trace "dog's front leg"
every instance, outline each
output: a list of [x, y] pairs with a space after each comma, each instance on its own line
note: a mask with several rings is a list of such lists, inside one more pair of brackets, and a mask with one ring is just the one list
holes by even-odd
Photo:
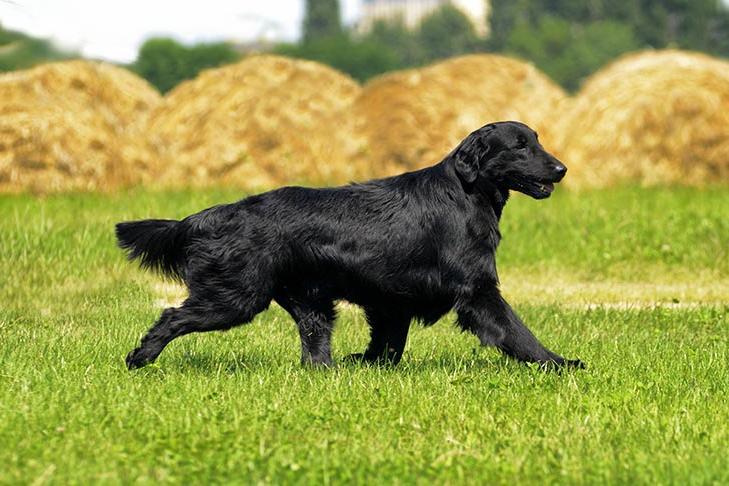
[[578, 360], [568, 360], [545, 348], [524, 324], [500, 294], [496, 286], [490, 286], [470, 298], [466, 299], [457, 306], [458, 322], [463, 329], [471, 332], [477, 336], [483, 345], [495, 346], [507, 355], [524, 362], [535, 362], [545, 365], [570, 366], [584, 369], [584, 364]]

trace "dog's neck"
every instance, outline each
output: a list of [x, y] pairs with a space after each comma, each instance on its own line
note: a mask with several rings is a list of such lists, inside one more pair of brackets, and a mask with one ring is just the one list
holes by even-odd
[[475, 187], [475, 193], [487, 204], [492, 208], [498, 222], [502, 216], [503, 209], [507, 202], [509, 197], [509, 190], [498, 186], [487, 180], [482, 180], [478, 179], [474, 185]]
[[509, 190], [501, 187], [492, 181], [487, 179], [480, 177], [471, 184], [465, 186], [458, 176], [452, 164], [452, 159], [448, 158], [434, 167], [445, 171], [448, 177], [462, 185], [467, 197], [477, 199], [476, 206], [481, 208], [490, 207], [498, 222], [509, 197]]

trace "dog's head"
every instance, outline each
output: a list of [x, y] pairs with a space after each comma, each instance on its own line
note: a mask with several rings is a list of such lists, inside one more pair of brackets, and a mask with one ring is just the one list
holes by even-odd
[[519, 191], [536, 199], [548, 198], [554, 188], [554, 184], [563, 178], [568, 168], [544, 149], [539, 142], [536, 133], [525, 124], [511, 121], [489, 124], [471, 133], [453, 152], [455, 168], [460, 178], [467, 184], [477, 183], [479, 179], [488, 181], [500, 188]]

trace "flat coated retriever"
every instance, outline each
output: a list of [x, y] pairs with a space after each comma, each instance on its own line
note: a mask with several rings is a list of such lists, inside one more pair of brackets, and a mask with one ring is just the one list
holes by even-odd
[[511, 189], [538, 199], [547, 198], [566, 173], [566, 167], [542, 148], [534, 131], [519, 122], [500, 122], [484, 126], [469, 135], [443, 160], [434, 166], [393, 177], [334, 188], [285, 187], [228, 204], [213, 207], [181, 220], [148, 220], [118, 223], [116, 233], [120, 247], [128, 251], [130, 259], [140, 258], [141, 266], [156, 269], [185, 283], [190, 294], [180, 307], [167, 309], [125, 360], [130, 370], [153, 362], [171, 340], [189, 333], [228, 329], [251, 320], [275, 299], [293, 318], [299, 327], [303, 363], [331, 365], [330, 339], [335, 319], [335, 301], [342, 299], [364, 307], [372, 338], [364, 353], [351, 356], [359, 360], [397, 363], [401, 358], [412, 319], [431, 325], [451, 309], [456, 309], [459, 327], [476, 335], [484, 345], [491, 345], [518, 360], [546, 365], [584, 367], [580, 360], [568, 360], [544, 348], [500, 295], [494, 255], [500, 240], [499, 220]]

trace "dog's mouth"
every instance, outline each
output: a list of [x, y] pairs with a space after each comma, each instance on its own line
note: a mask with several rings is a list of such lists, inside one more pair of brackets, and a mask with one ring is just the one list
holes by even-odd
[[543, 199], [549, 197], [554, 190], [554, 183], [549, 181], [528, 181], [522, 180], [516, 182], [515, 190], [519, 191], [536, 199]]
[[545, 198], [550, 196], [554, 189], [554, 184], [550, 182], [538, 182], [534, 184], [536, 190], [541, 197], [539, 198]]

